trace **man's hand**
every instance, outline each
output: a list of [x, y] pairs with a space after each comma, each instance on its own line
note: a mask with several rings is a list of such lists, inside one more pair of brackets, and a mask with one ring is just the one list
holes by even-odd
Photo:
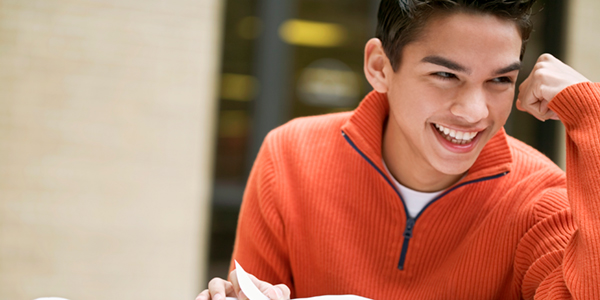
[[548, 119], [558, 120], [558, 116], [552, 111], [548, 109], [549, 102], [561, 91], [568, 86], [582, 82], [588, 82], [589, 80], [569, 66], [549, 54], [543, 54], [538, 59], [532, 71], [525, 81], [520, 85], [518, 98], [516, 104], [517, 109], [528, 112], [539, 120], [544, 121]]
[[[197, 300], [225, 300], [225, 297], [235, 297], [241, 300], [246, 300], [248, 299], [241, 290], [237, 280], [236, 270], [234, 270], [229, 274], [230, 282], [220, 278], [213, 278], [209, 283], [208, 288], [200, 293], [196, 299]], [[290, 290], [285, 284], [273, 285], [266, 282], [259, 280], [254, 275], [248, 274], [253, 283], [257, 286], [259, 290], [271, 300], [285, 300], [290, 299]]]

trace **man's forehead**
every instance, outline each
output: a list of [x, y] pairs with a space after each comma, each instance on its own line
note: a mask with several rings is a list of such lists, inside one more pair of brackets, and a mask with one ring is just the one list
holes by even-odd
[[[486, 33], [483, 37], [493, 38], [501, 35], [507, 38], [507, 34], [511, 36], [517, 36], [521, 45], [522, 41], [521, 33], [516, 22], [508, 20], [489, 14], [476, 14], [461, 12], [455, 12], [455, 13], [433, 16], [428, 20], [419, 34], [413, 41], [407, 44], [422, 42], [433, 36], [438, 40], [446, 38], [450, 39], [458, 35], [464, 35], [471, 36], [480, 35], [485, 28], [491, 25], [495, 27], [495, 31]], [[440, 36], [440, 32], [444, 32], [444, 34]]]
[[405, 45], [403, 50], [403, 56], [410, 55], [414, 61], [442, 66], [457, 72], [470, 73], [475, 70], [485, 68], [485, 73], [502, 74], [521, 69], [521, 56], [522, 42], [520, 34], [515, 24], [493, 16], [458, 13], [439, 17], [435, 20], [430, 21], [419, 37], [415, 40]]

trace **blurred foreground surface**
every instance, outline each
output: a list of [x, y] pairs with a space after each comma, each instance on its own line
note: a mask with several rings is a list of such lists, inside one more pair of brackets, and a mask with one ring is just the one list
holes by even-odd
[[207, 226], [215, 104], [215, 76], [219, 45], [221, 5], [217, 0], [187, 1], [109, 0], [105, 1], [69, 0], [40, 1], [0, 0], [0, 299], [29, 300], [45, 296], [58, 296], [76, 300], [137, 299], [194, 299], [204, 278]]

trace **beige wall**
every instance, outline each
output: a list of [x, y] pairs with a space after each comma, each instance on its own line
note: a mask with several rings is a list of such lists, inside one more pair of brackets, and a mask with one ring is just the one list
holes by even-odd
[[[600, 1], [596, 0], [569, 0], [567, 39], [567, 43], [566, 47], [567, 51], [566, 63], [570, 65], [589, 79], [594, 82], [600, 82], [600, 42], [600, 17]], [[565, 138], [564, 127], [560, 125], [559, 136], [560, 145], [558, 145], [561, 156], [559, 164], [564, 170], [565, 166]]]
[[217, 0], [26, 0], [0, 0], [0, 299], [28, 300], [43, 296], [61, 296], [72, 300], [145, 299], [193, 299], [204, 281], [206, 251], [214, 119], [216, 110], [215, 85], [220, 39], [221, 1]]
[[596, 0], [569, 0], [570, 5], [569, 10], [569, 19], [567, 46], [567, 60], [570, 65], [594, 82], [600, 82], [600, 31], [600, 1]]

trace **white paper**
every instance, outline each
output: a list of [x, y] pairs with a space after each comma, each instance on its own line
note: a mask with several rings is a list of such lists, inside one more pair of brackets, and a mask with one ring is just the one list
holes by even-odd
[[[243, 269], [237, 261], [235, 261], [237, 278], [241, 289], [248, 298], [250, 300], [269, 300], [254, 284], [248, 275]], [[370, 299], [354, 295], [326, 295], [324, 296], [320, 296], [308, 298], [296, 298], [296, 300], [307, 300], [311, 299], [316, 300], [372, 300]], [[226, 300], [237, 300], [237, 298], [227, 297]]]
[[261, 292], [253, 283], [248, 275], [237, 261], [235, 261], [237, 277], [240, 288], [248, 298], [250, 300], [271, 300]]

